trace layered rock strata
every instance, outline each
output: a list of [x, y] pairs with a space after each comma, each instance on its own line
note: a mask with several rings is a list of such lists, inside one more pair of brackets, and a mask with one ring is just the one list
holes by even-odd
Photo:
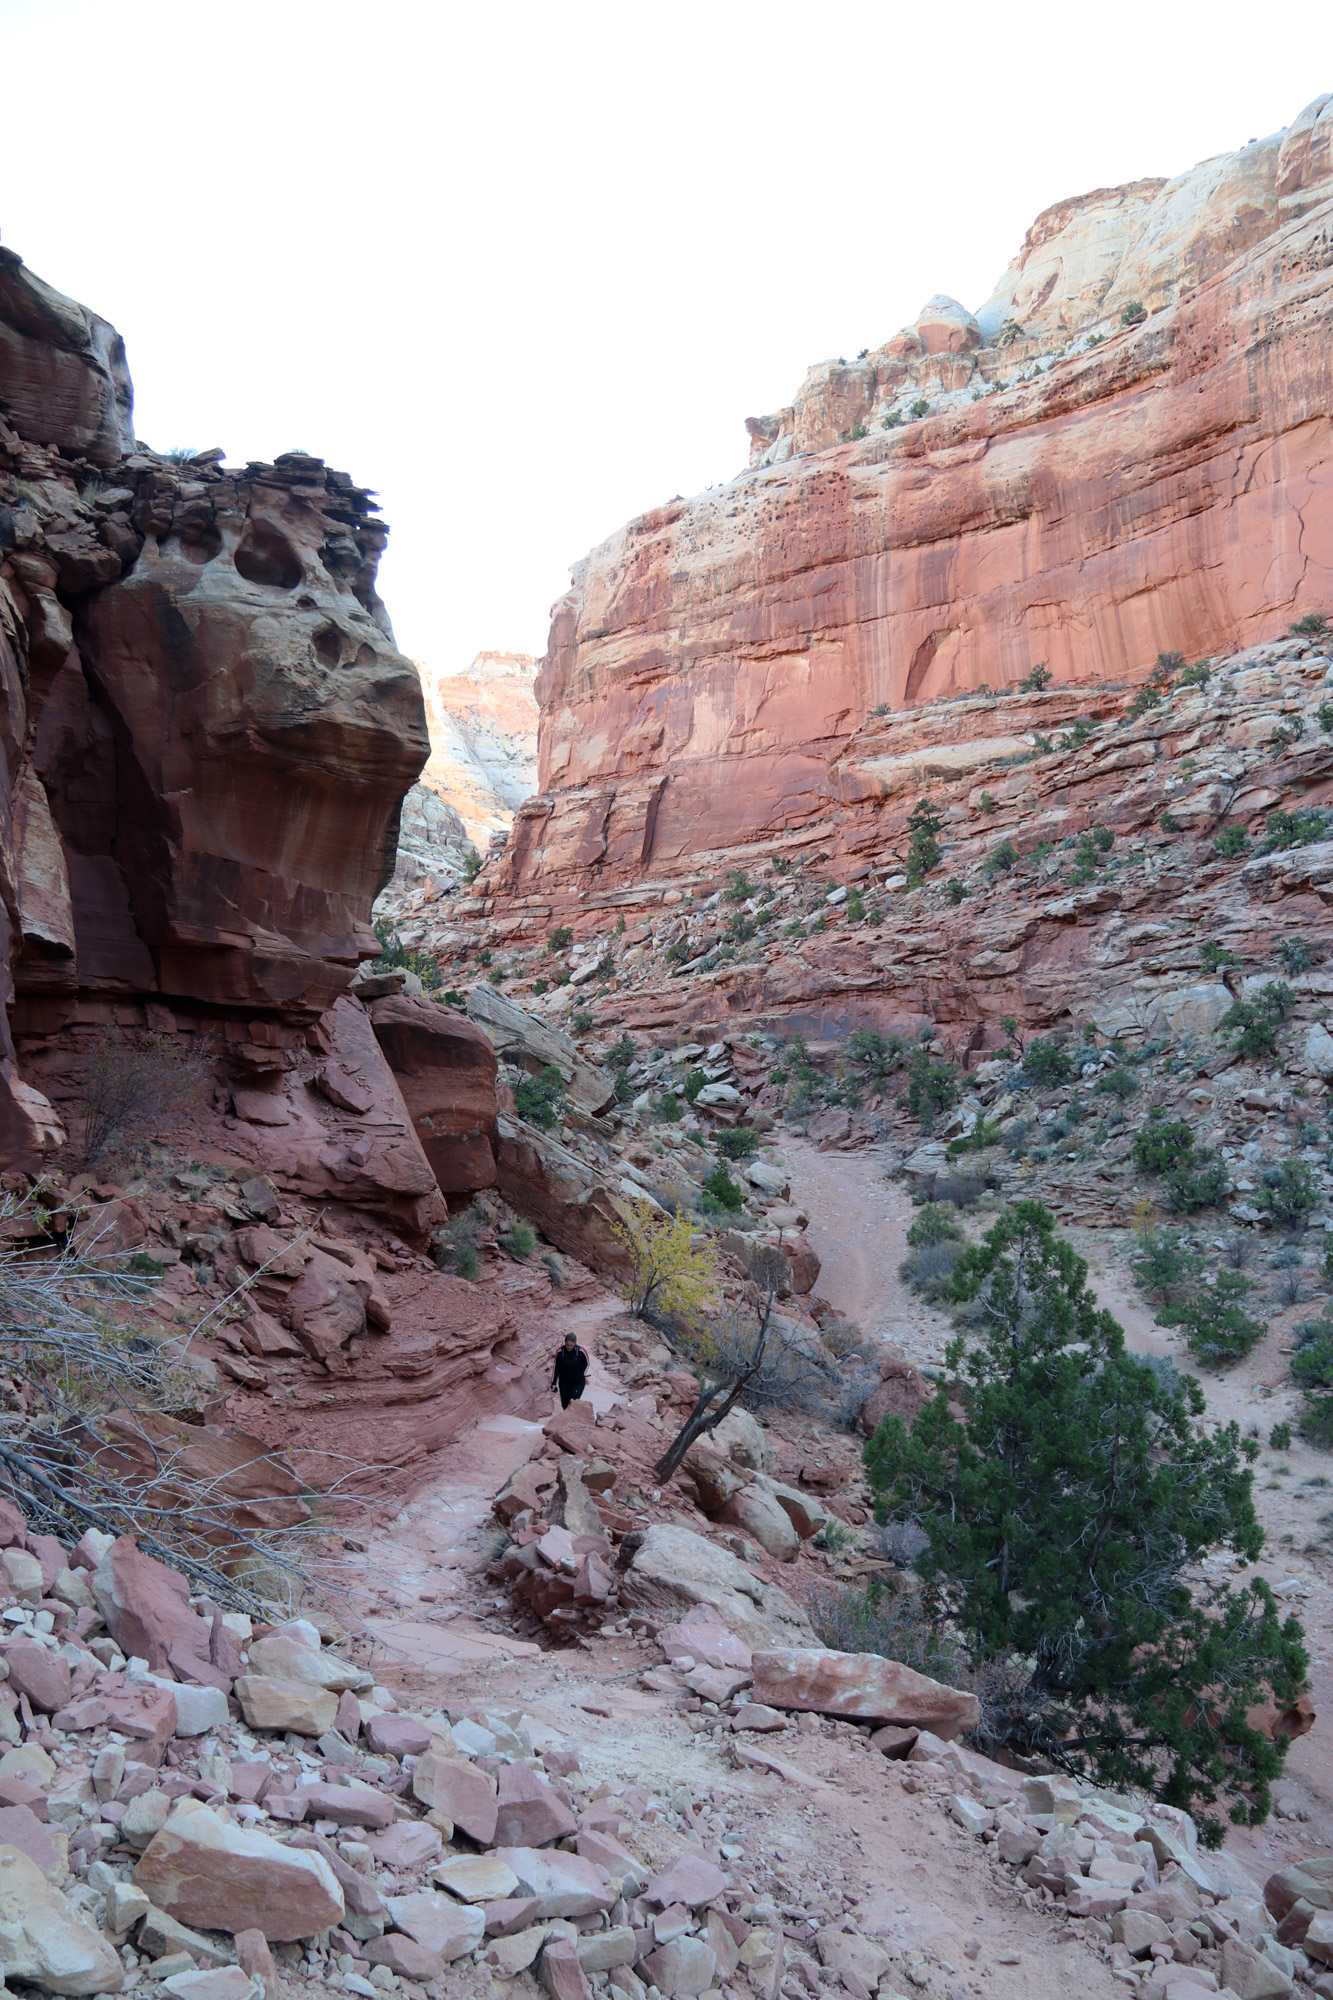
[[[429, 753], [417, 670], [399, 653], [374, 581], [387, 533], [369, 493], [305, 452], [234, 471], [217, 450], [161, 456], [134, 441], [125, 353], [112, 328], [34, 279], [8, 251], [0, 268], [0, 677], [4, 678], [0, 815], [0, 999], [4, 1000], [0, 1149], [7, 1164], [32, 1167], [55, 1156], [70, 1126], [77, 1145], [89, 1071], [108, 1035], [137, 1047], [146, 1033], [198, 1072], [195, 1136], [295, 1192], [372, 1207], [417, 1233], [445, 1214], [434, 1169], [373, 1029], [351, 980], [381, 949], [369, 922], [372, 900], [394, 870], [401, 802]], [[485, 1131], [495, 1119], [461, 1088], [458, 1134], [443, 1129], [438, 1080], [426, 1114], [439, 1168], [449, 1138], [479, 1134], [474, 1183], [468, 1157], [453, 1160], [449, 1186], [484, 1184], [495, 1175]], [[446, 1069], [461, 1038], [442, 1018], [432, 1071]]]
[[516, 810], [536, 786], [538, 712], [534, 687], [539, 662], [523, 654], [481, 653], [464, 673], [449, 673], [420, 662], [431, 748], [422, 781], [459, 813], [468, 835], [483, 851], [492, 837], [506, 833]]
[[757, 424], [755, 467], [725, 486], [645, 513], [589, 554], [557, 608], [537, 690], [542, 712], [539, 795], [520, 809], [505, 853], [482, 878], [503, 907], [572, 910], [588, 896], [649, 880], [669, 885], [728, 853], [819, 826], [837, 847], [848, 816], [867, 817], [864, 795], [845, 786], [850, 745], [878, 711], [1012, 686], [1041, 663], [1057, 681], [1098, 687], [1145, 678], [1160, 650], [1213, 655], [1246, 647], [1333, 600], [1333, 467], [1329, 325], [1333, 304], [1333, 100], [1318, 98], [1287, 131], [1166, 183], [1144, 182], [1062, 203], [1039, 218], [992, 300], [975, 318], [947, 299], [876, 353], [814, 371], [792, 409]]

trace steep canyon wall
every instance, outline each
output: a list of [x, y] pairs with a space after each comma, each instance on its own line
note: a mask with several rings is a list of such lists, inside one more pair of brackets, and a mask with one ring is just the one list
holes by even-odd
[[556, 610], [537, 691], [541, 707], [540, 794], [519, 810], [506, 853], [482, 878], [495, 916], [533, 925], [588, 898], [615, 902], [631, 884], [668, 883], [806, 827], [837, 844], [887, 796], [884, 776], [852, 741], [874, 711], [1013, 685], [1042, 662], [1061, 684], [1135, 683], [1163, 650], [1214, 656], [1267, 638], [1286, 621], [1333, 604], [1333, 99], [1322, 97], [1285, 131], [1167, 182], [1145, 181], [1060, 203], [1038, 219], [992, 299], [974, 315], [952, 299], [933, 299], [915, 324], [872, 353], [815, 368], [790, 408], [751, 422], [752, 467], [725, 487], [660, 507], [630, 523], [588, 555]]

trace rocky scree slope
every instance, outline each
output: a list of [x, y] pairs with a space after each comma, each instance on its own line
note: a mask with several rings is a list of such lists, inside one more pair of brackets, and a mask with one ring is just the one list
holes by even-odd
[[1141, 681], [1160, 650], [1212, 655], [1241, 650], [1330, 599], [1329, 315], [1333, 266], [1333, 101], [1321, 96], [1285, 131], [1166, 183], [1138, 183], [1061, 203], [1038, 219], [992, 301], [977, 317], [943, 300], [883, 349], [815, 371], [792, 409], [758, 425], [758, 464], [723, 487], [643, 514], [588, 555], [556, 610], [537, 691], [542, 713], [539, 794], [519, 811], [503, 860], [487, 870], [487, 885], [509, 911], [690, 876], [697, 856], [743, 848], [842, 817], [846, 752], [868, 714], [984, 687], [1011, 688], [1041, 662], [1062, 682]]

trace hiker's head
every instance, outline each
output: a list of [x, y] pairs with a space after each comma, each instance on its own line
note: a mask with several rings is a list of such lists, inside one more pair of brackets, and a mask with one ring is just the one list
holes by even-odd
[[564, 1346], [567, 1350], [571, 1350], [575, 1349], [577, 1344], [575, 1335], [568, 1331], [564, 1336]]

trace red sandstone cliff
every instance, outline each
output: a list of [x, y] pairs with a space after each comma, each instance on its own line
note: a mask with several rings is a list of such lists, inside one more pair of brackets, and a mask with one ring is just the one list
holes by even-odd
[[434, 1174], [364, 1009], [345, 994], [359, 963], [380, 951], [369, 921], [371, 901], [392, 872], [402, 799], [429, 751], [417, 670], [398, 651], [374, 582], [387, 531], [367, 491], [303, 452], [232, 471], [220, 451], [163, 457], [134, 442], [125, 352], [113, 328], [35, 279], [9, 250], [0, 259], [0, 1092], [0, 1162], [30, 1167], [60, 1152], [65, 1106], [78, 1113], [82, 1064], [101, 1029], [178, 1036], [203, 1053], [216, 1086], [211, 1141], [293, 1189], [377, 1207], [415, 1230], [444, 1213]]
[[[498, 909], [525, 921], [637, 880], [664, 882], [786, 829], [828, 823], [835, 842], [848, 805], [877, 795], [876, 772], [847, 771], [848, 744], [873, 709], [1016, 682], [1041, 660], [1065, 683], [1141, 679], [1160, 650], [1215, 654], [1268, 638], [1282, 621], [1333, 603], [1333, 98], [1319, 98], [1287, 131], [1165, 183], [1144, 181], [1059, 204], [1039, 218], [992, 299], [975, 317], [950, 300], [933, 300], [916, 325], [859, 361], [816, 368], [790, 409], [751, 423], [755, 464], [726, 487], [646, 513], [589, 554], [557, 608], [541, 676], [541, 794], [519, 810], [506, 853], [482, 878]], [[922, 420], [896, 422], [921, 399], [931, 406]]]

